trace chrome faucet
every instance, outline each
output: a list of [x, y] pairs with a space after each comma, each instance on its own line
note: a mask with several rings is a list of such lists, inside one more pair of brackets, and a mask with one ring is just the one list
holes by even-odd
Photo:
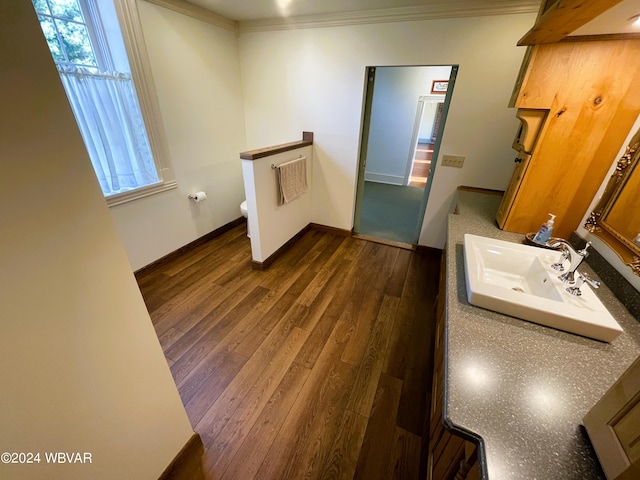
[[581, 287], [584, 283], [587, 283], [596, 289], [600, 287], [600, 282], [596, 280], [590, 278], [586, 273], [582, 272], [578, 272], [578, 278], [573, 286], [566, 288], [566, 291], [572, 295], [577, 296], [582, 296]]
[[551, 266], [558, 271], [564, 271], [563, 262], [568, 259], [570, 261], [570, 265], [568, 271], [558, 276], [559, 279], [566, 283], [573, 284], [575, 283], [575, 272], [582, 262], [589, 254], [587, 250], [591, 244], [589, 241], [582, 250], [576, 251], [570, 243], [562, 239], [558, 239], [548, 244], [551, 248], [556, 248], [560, 247], [562, 250], [562, 255], [559, 261]]

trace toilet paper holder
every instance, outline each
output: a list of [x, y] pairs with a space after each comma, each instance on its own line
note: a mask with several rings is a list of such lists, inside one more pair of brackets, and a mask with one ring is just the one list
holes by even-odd
[[192, 193], [188, 195], [188, 198], [192, 200], [197, 203], [206, 199], [207, 198], [207, 194], [203, 191], [197, 191], [199, 192]]

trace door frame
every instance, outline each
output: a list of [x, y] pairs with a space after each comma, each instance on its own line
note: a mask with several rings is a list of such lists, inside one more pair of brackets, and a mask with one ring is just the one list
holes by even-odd
[[[407, 164], [405, 171], [403, 184], [407, 186], [409, 185], [415, 157], [415, 153], [418, 143], [420, 130], [424, 114], [425, 104], [428, 103], [433, 103], [435, 104], [444, 103], [444, 96], [428, 95], [420, 95], [418, 101], [412, 135], [410, 142]], [[436, 109], [436, 117], [437, 115], [437, 107]], [[435, 125], [435, 117], [434, 119], [434, 127]]]
[[366, 163], [368, 146], [371, 115], [370, 115], [373, 99], [373, 84], [375, 80], [376, 66], [372, 67], [366, 67], [365, 74], [363, 105], [361, 116], [361, 130], [359, 152], [359, 160], [357, 174], [356, 193], [352, 233], [359, 232], [360, 222], [360, 214], [365, 178]]
[[[361, 128], [357, 174], [355, 202], [352, 233], [359, 233], [361, 205], [365, 180], [365, 174], [371, 115], [371, 109], [373, 100], [376, 66], [365, 66], [363, 101], [363, 106], [361, 114]], [[449, 79], [449, 87], [444, 97], [440, 127], [435, 143], [430, 170], [416, 222], [412, 245], [417, 245], [422, 228], [424, 217], [439, 154], [440, 147], [446, 124], [450, 104], [459, 67], [456, 63], [440, 65], [397, 65], [393, 67], [433, 67], [446, 66], [451, 67]]]
[[440, 149], [452, 98], [455, 83], [459, 68], [458, 64], [452, 64], [451, 69], [448, 86], [443, 105], [441, 117], [441, 121], [434, 146], [434, 150], [432, 156], [429, 173], [424, 191], [422, 203], [418, 215], [418, 219], [414, 236], [415, 240], [415, 244], [418, 244], [419, 239], [422, 228], [427, 205], [438, 161]]

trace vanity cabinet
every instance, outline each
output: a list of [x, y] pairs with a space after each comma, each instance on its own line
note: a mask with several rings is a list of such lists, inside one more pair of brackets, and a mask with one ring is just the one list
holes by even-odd
[[429, 450], [427, 472], [427, 480], [480, 480], [480, 475], [477, 456], [477, 448], [475, 444], [460, 437], [448, 430], [443, 424], [444, 380], [444, 334], [446, 293], [445, 289], [446, 275], [445, 254], [443, 253], [441, 268], [439, 296], [436, 304], [437, 314], [434, 350], [434, 370], [432, 388], [432, 398], [429, 429]]
[[640, 478], [640, 357], [638, 357], [628, 370], [621, 376], [584, 418], [583, 422], [608, 480], [630, 480]]
[[498, 222], [504, 230], [523, 234], [536, 231], [551, 212], [557, 215], [554, 236], [566, 238], [576, 229], [605, 177], [640, 110], [640, 40], [622, 40], [564, 42], [532, 46], [514, 93], [512, 106], [521, 109], [535, 109], [549, 112], [536, 140], [536, 144], [523, 174], [514, 176], [507, 190], [515, 193], [505, 196]]

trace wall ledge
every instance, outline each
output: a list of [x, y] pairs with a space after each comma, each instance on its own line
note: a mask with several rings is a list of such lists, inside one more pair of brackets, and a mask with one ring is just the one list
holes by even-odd
[[313, 132], [306, 132], [302, 131], [302, 140], [253, 150], [240, 153], [240, 158], [244, 160], [254, 160], [274, 155], [288, 151], [311, 145], [313, 144]]

